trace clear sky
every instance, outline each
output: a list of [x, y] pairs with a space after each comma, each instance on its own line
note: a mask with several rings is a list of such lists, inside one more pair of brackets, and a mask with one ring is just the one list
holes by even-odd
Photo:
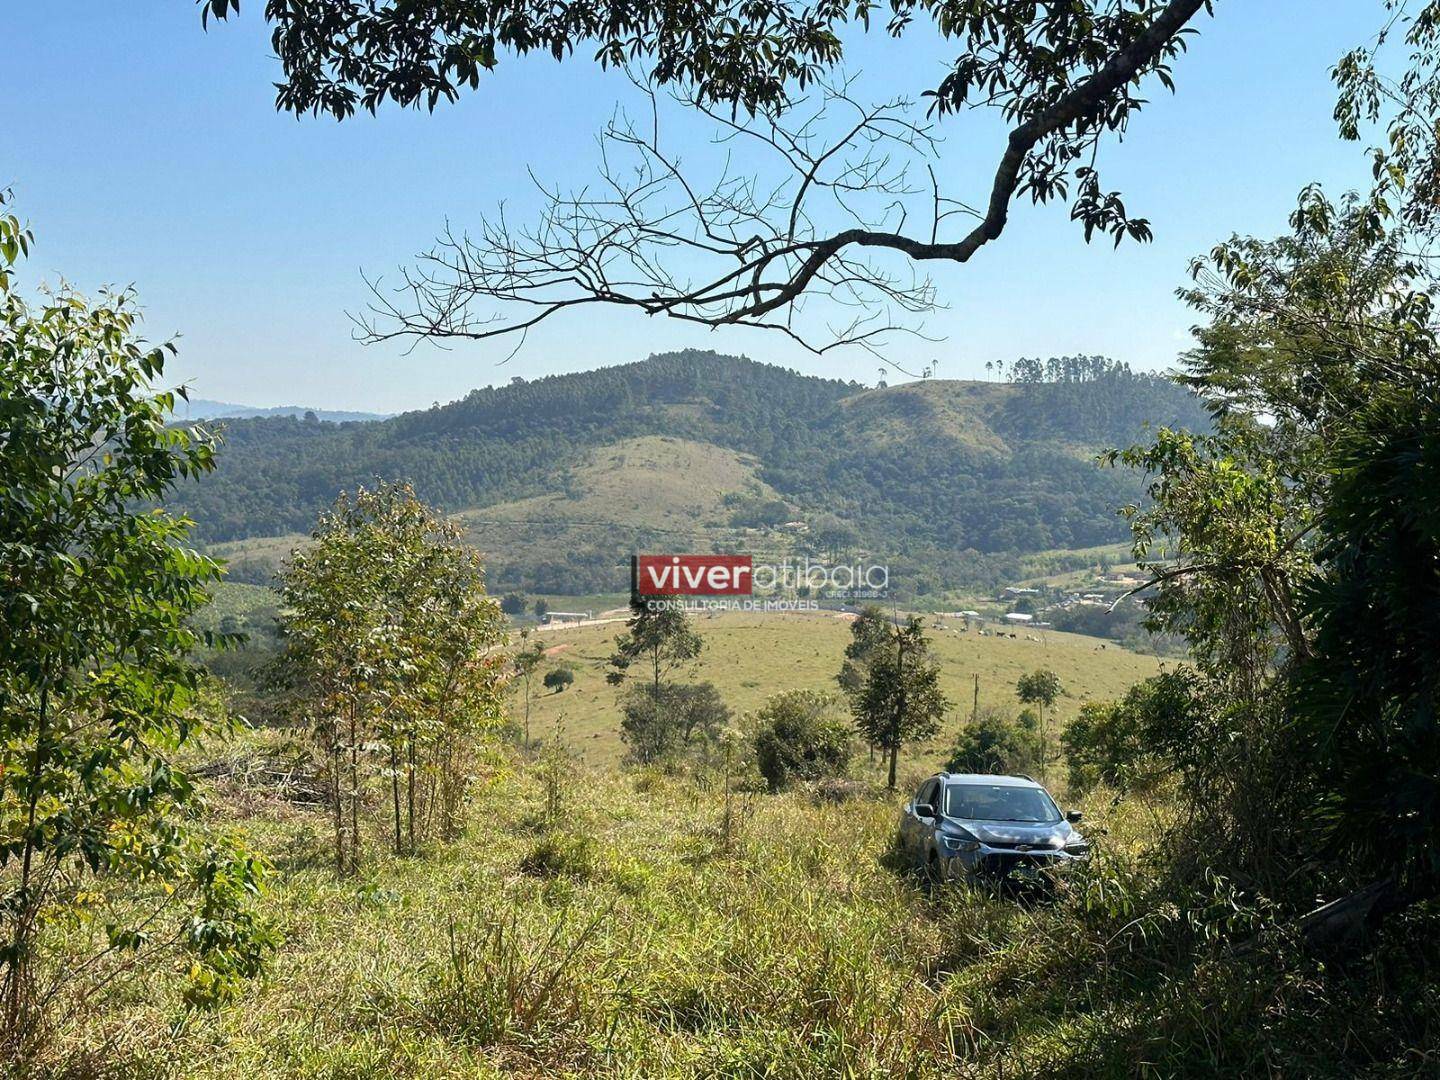
[[[342, 123], [277, 115], [271, 85], [278, 78], [258, 0], [242, 0], [240, 20], [204, 31], [189, 0], [3, 0], [0, 21], [6, 64], [0, 119], [0, 186], [11, 185], [38, 238], [28, 272], [81, 285], [133, 284], [140, 294], [152, 340], [179, 335], [180, 357], [172, 371], [200, 396], [254, 405], [292, 404], [395, 411], [453, 399], [475, 386], [640, 359], [652, 352], [694, 346], [733, 352], [819, 374], [873, 381], [879, 364], [861, 352], [813, 357], [781, 338], [758, 331], [714, 332], [622, 312], [555, 319], [504, 365], [510, 342], [458, 343], [448, 350], [358, 345], [346, 313], [365, 306], [362, 273], [389, 273], [427, 245], [447, 220], [462, 228], [506, 198], [525, 205], [527, 171], [579, 184], [596, 161], [593, 138], [621, 93], [619, 79], [580, 60], [509, 59], [474, 93], [432, 115], [392, 108]], [[897, 340], [891, 357], [906, 368], [937, 360], [942, 378], [982, 377], [987, 360], [1097, 352], [1149, 368], [1169, 366], [1187, 342], [1191, 316], [1174, 298], [1189, 259], [1232, 232], [1278, 233], [1301, 185], [1316, 179], [1335, 191], [1365, 183], [1368, 167], [1360, 148], [1335, 139], [1328, 69], [1343, 51], [1369, 38], [1384, 18], [1379, 0], [1221, 0], [1176, 68], [1177, 95], [1156, 91], [1124, 143], [1108, 149], [1103, 179], [1156, 228], [1153, 245], [1087, 245], [1062, 209], [1015, 206], [1006, 234], [964, 266], [935, 275], [946, 310], [927, 323], [941, 343]], [[858, 43], [848, 62], [876, 84], [909, 94], [935, 83], [946, 49], [922, 31], [897, 44], [878, 37]], [[992, 121], [964, 117], [944, 123], [944, 165], [960, 196], [981, 202], [1004, 134]]]

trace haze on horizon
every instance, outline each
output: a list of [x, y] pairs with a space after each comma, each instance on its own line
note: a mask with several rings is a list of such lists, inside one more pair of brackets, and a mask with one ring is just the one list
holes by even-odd
[[[507, 362], [513, 342], [502, 340], [450, 348], [360, 345], [347, 314], [365, 306], [364, 272], [391, 275], [450, 221], [460, 230], [503, 200], [523, 209], [531, 169], [540, 178], [578, 186], [593, 174], [596, 133], [624, 93], [623, 79], [582, 61], [507, 60], [474, 92], [432, 114], [390, 108], [343, 124], [276, 114], [270, 87], [277, 72], [258, 0], [246, 0], [239, 21], [202, 32], [194, 5], [147, 0], [119, 7], [94, 0], [64, 0], [0, 10], [0, 36], [21, 46], [10, 50], [10, 112], [0, 178], [36, 230], [35, 268], [53, 280], [64, 274], [83, 288], [133, 283], [148, 314], [148, 337], [180, 336], [175, 376], [206, 398], [252, 406], [287, 405], [393, 413], [458, 398], [474, 387], [643, 359], [652, 353], [692, 347], [744, 355], [814, 374], [873, 383], [881, 364], [859, 349], [817, 357], [777, 335], [750, 330], [715, 332], [626, 312], [590, 312], [546, 324]], [[968, 265], [935, 271], [942, 309], [927, 321], [938, 342], [897, 339], [886, 357], [911, 372], [937, 360], [940, 378], [984, 379], [986, 363], [1025, 355], [1104, 354], [1147, 370], [1170, 366], [1189, 341], [1190, 314], [1174, 296], [1189, 259], [1234, 232], [1276, 233], [1304, 184], [1317, 179], [1333, 192], [1365, 183], [1369, 166], [1360, 147], [1335, 138], [1329, 68], [1342, 52], [1373, 35], [1383, 16], [1379, 3], [1317, 6], [1300, 0], [1218, 6], [1176, 68], [1177, 95], [1156, 97], [1123, 144], [1108, 149], [1106, 178], [1156, 229], [1153, 244], [1086, 244], [1063, 206], [1014, 205], [1006, 235]], [[940, 125], [964, 191], [982, 190], [1000, 130], [967, 116]], [[892, 42], [874, 33], [850, 49], [848, 65], [883, 89], [887, 66], [942, 63], [943, 54], [916, 57], [917, 41]], [[697, 125], [680, 136], [683, 146], [702, 154], [709, 134]]]

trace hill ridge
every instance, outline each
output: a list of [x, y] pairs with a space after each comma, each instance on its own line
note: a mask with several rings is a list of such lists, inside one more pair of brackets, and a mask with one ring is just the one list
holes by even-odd
[[[587, 465], [599, 451], [642, 438], [681, 439], [692, 459], [719, 462], [727, 453], [754, 459], [750, 490], [719, 491], [734, 529], [779, 528], [786, 520], [804, 523], [794, 543], [832, 552], [858, 548], [886, 554], [926, 590], [996, 572], [996, 557], [1108, 543], [1124, 538], [1114, 510], [1137, 496], [1136, 477], [1094, 467], [1095, 452], [1140, 437], [1144, 421], [1198, 427], [1208, 419], [1188, 392], [1165, 379], [1091, 357], [1050, 364], [1063, 378], [1009, 383], [941, 379], [877, 389], [709, 351], [681, 350], [622, 365], [480, 388], [455, 401], [374, 423], [337, 426], [267, 418], [223, 422], [226, 445], [216, 474], [181, 492], [176, 502], [197, 520], [197, 537], [206, 543], [304, 532], [339, 490], [379, 478], [409, 480], [423, 499], [455, 513], [532, 499], [578, 499], [614, 483], [634, 491], [635, 482]], [[539, 553], [551, 540], [490, 541], [494, 583], [554, 592], [614, 591], [614, 564], [643, 540], [643, 530], [628, 529], [629, 536], [598, 536]], [[726, 530], [712, 542], [732, 544], [748, 534]], [[669, 485], [668, 519], [684, 513]], [[695, 448], [708, 445], [725, 452], [719, 458]]]

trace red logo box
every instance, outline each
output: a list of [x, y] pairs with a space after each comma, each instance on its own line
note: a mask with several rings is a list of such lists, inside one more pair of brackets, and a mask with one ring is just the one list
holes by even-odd
[[737, 596], [752, 594], [752, 557], [747, 555], [638, 555], [632, 559], [632, 590], [639, 596]]

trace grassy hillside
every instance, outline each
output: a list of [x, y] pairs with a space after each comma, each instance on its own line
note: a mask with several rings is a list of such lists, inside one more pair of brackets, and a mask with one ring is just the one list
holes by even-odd
[[[723, 547], [754, 550], [754, 533], [732, 523], [737, 503], [778, 501], [779, 495], [760, 478], [760, 463], [755, 457], [711, 444], [662, 436], [645, 436], [602, 446], [586, 452], [558, 478], [559, 491], [462, 512], [455, 516], [466, 528], [467, 537], [505, 577], [521, 567], [529, 583], [547, 586], [540, 591], [571, 595], [622, 588], [628, 584], [628, 556], [634, 551]], [[793, 538], [782, 533], [762, 540], [768, 550], [789, 546]]]
[[905, 874], [890, 849], [899, 798], [868, 797], [835, 806], [802, 794], [736, 796], [732, 829], [722, 828], [724, 798], [688, 779], [564, 772], [564, 823], [546, 828], [546, 773], [496, 758], [487, 764], [467, 835], [420, 858], [393, 859], [372, 834], [368, 867], [358, 878], [337, 879], [327, 863], [324, 809], [294, 806], [267, 788], [222, 782], [213, 800], [223, 822], [255, 841], [276, 863], [263, 914], [284, 937], [271, 974], [218, 1014], [187, 1013], [161, 974], [107, 989], [56, 1034], [56, 1075], [110, 1078], [448, 1080], [512, 1077], [695, 1078], [1190, 1078], [1424, 1076], [1434, 989], [1414, 982], [1438, 952], [1437, 913], [1419, 908], [1385, 932], [1364, 966], [1336, 972], [1265, 948], [1240, 957], [1192, 951], [1163, 910], [1140, 920], [1126, 907], [1165, 808], [1112, 801], [1106, 792], [1081, 805], [1099, 850], [1094, 871], [1050, 904], [1028, 904], [956, 887], [931, 895]]
[[[1101, 650], [1098, 639], [1073, 634], [1018, 634], [1015, 640], [959, 631], [958, 622], [930, 632], [942, 672], [942, 687], [954, 705], [954, 718], [935, 741], [907, 756], [909, 764], [937, 768], [962, 718], [968, 716], [973, 698], [973, 676], [980, 675], [980, 703], [1015, 706], [1014, 686], [1020, 675], [1043, 667], [1056, 671], [1066, 691], [1053, 712], [1057, 725], [1074, 716], [1083, 700], [1118, 697], [1132, 683], [1157, 672], [1160, 661], [1110, 645]], [[759, 706], [770, 695], [789, 688], [837, 689], [834, 681], [849, 637], [848, 621], [830, 614], [724, 614], [698, 618], [694, 623], [706, 643], [700, 659], [685, 673], [686, 680], [713, 681], [736, 716]], [[531, 710], [532, 737], [547, 734], [559, 718], [568, 741], [585, 762], [609, 767], [619, 761], [625, 749], [619, 737], [617, 689], [604, 681], [605, 666], [621, 624], [541, 631], [541, 639], [551, 651], [547, 665], [536, 675]], [[539, 680], [545, 669], [562, 664], [573, 669], [575, 684], [559, 694], [542, 690]]]
[[478, 519], [555, 521], [582, 520], [622, 521], [639, 529], [721, 531], [729, 526], [729, 512], [721, 496], [727, 493], [743, 493], [762, 498], [776, 498], [776, 493], [759, 478], [760, 463], [754, 457], [710, 444], [660, 436], [646, 436], [600, 447], [588, 452], [560, 478], [561, 491], [495, 505], [457, 515], [462, 522]]
[[[606, 592], [622, 586], [613, 573], [640, 544], [681, 539], [692, 549], [788, 550], [793, 541], [818, 553], [863, 554], [887, 561], [900, 594], [917, 598], [1012, 579], [1021, 554], [1113, 543], [1124, 538], [1115, 508], [1138, 497], [1138, 478], [1094, 465], [1097, 450], [1138, 438], [1146, 422], [1202, 426], [1207, 418], [1189, 394], [1165, 380], [1085, 357], [1055, 368], [1056, 382], [991, 383], [932, 381], [878, 389], [807, 376], [738, 358], [688, 351], [612, 368], [478, 390], [459, 402], [370, 424], [334, 425], [279, 419], [226, 421], [218, 473], [178, 493], [174, 502], [196, 517], [198, 538], [213, 544], [302, 534], [340, 489], [382, 478], [412, 481], [422, 499], [486, 525], [476, 540], [491, 553], [491, 587], [552, 594]], [[781, 515], [750, 515], [752, 534], [733, 533], [746, 499], [779, 502]], [[790, 519], [805, 522], [804, 532], [779, 528]]]

